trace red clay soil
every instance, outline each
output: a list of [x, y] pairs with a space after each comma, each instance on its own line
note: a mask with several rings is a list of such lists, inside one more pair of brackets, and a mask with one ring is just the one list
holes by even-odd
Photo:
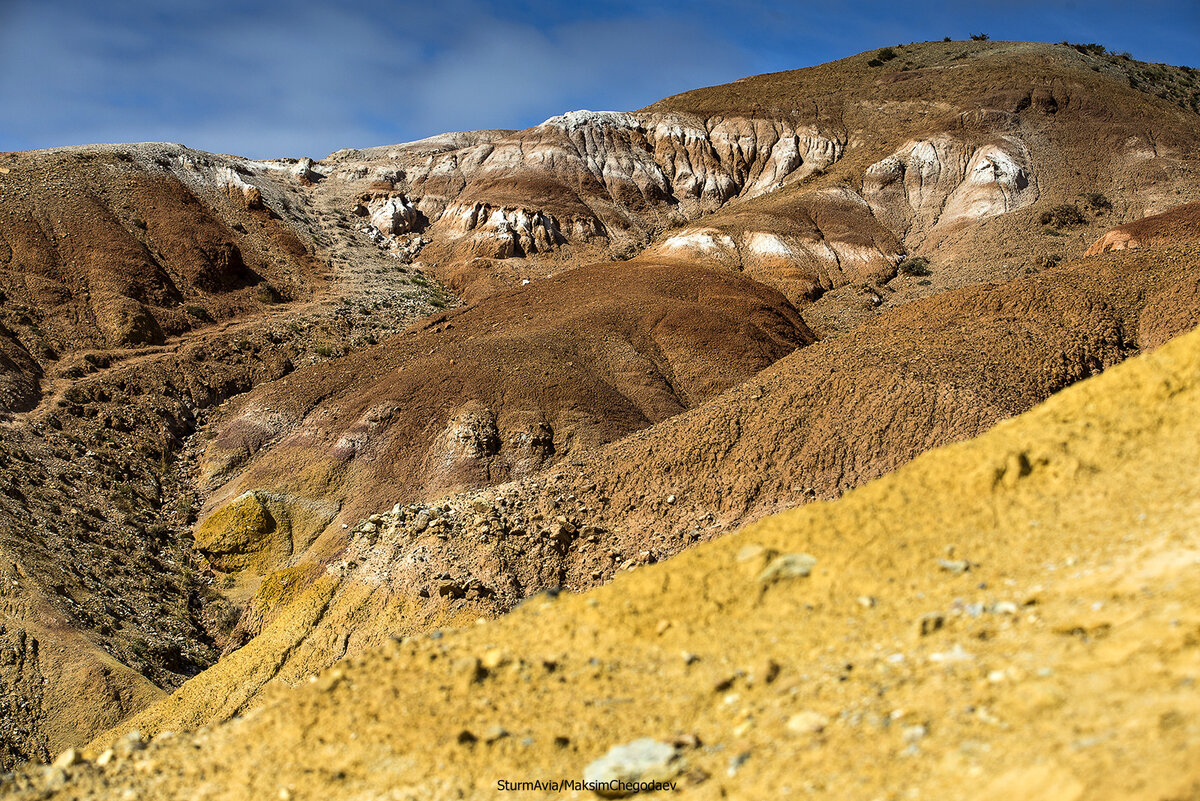
[[1175, 244], [1200, 241], [1200, 203], [1189, 203], [1174, 208], [1160, 214], [1154, 215], [1116, 227], [1108, 232], [1088, 249], [1085, 255], [1090, 256], [1109, 251], [1152, 246], [1168, 246]]

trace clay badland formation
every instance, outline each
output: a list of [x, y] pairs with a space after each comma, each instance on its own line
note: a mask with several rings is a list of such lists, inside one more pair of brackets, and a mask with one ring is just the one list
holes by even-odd
[[1189, 798], [1197, 792], [1193, 684], [1197, 668], [1195, 480], [1196, 325], [1200, 311], [1200, 97], [1195, 70], [1139, 63], [1092, 46], [952, 41], [912, 45], [678, 95], [636, 112], [571, 112], [524, 131], [477, 131], [311, 159], [253, 161], [156, 143], [0, 154], [0, 405], [0, 767], [44, 760], [0, 781], [15, 795], [77, 797], [458, 797], [494, 794], [499, 780], [665, 780], [700, 798], [808, 792], [840, 797]]

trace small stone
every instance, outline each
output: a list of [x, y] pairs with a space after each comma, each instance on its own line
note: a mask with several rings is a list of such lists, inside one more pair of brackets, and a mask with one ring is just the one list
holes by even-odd
[[915, 743], [925, 738], [928, 734], [928, 730], [926, 726], [919, 724], [910, 726], [904, 728], [902, 732], [903, 739], [910, 744]]
[[643, 738], [630, 743], [613, 747], [603, 756], [587, 765], [584, 770], [584, 781], [598, 783], [600, 787], [594, 791], [601, 797], [620, 798], [632, 795], [635, 791], [631, 785], [648, 782], [666, 782], [678, 775], [685, 767], [684, 760], [679, 755], [675, 746], [649, 738]]
[[656, 635], [660, 636], [664, 634], [672, 625], [671, 621], [663, 619], [657, 623], [655, 630]]
[[973, 661], [974, 657], [961, 646], [961, 644], [956, 643], [949, 651], [933, 653], [929, 657], [929, 661], [935, 663], [956, 663]]
[[958, 575], [968, 572], [971, 568], [970, 562], [966, 560], [954, 560], [938, 559], [938, 565], [944, 571]]
[[81, 761], [81, 754], [76, 748], [70, 748], [65, 751], [56, 758], [52, 764], [53, 767], [65, 770], [72, 767]]
[[918, 628], [921, 636], [926, 636], [935, 632], [942, 628], [945, 623], [945, 617], [940, 613], [934, 612], [923, 615], [918, 622]]
[[673, 495], [668, 495], [666, 501], [669, 504], [675, 504], [676, 502], [676, 496], [672, 494]]
[[487, 650], [480, 661], [483, 667], [489, 670], [494, 670], [509, 663], [512, 660], [504, 650], [497, 648]]
[[145, 744], [144, 739], [140, 732], [135, 730], [130, 732], [117, 743], [116, 748], [121, 755], [126, 756], [145, 749]]
[[877, 600], [872, 596], [861, 596], [857, 598], [857, 603], [864, 608], [871, 608], [875, 607]]
[[100, 767], [105, 767], [114, 759], [115, 755], [114, 750], [110, 748], [102, 752], [96, 760], [95, 764]]
[[501, 726], [497, 725], [493, 725], [484, 732], [483, 739], [485, 743], [490, 744], [496, 742], [509, 736], [509, 732]]
[[829, 724], [828, 717], [813, 711], [805, 711], [790, 716], [785, 727], [791, 732], [797, 734], [813, 734], [822, 732]]
[[66, 785], [67, 777], [66, 772], [61, 768], [53, 766], [49, 766], [44, 769], [43, 778], [43, 786], [45, 791], [50, 792], [56, 792], [63, 789]]
[[817, 561], [815, 557], [802, 553], [780, 555], [771, 561], [758, 577], [758, 582], [765, 585], [769, 585], [781, 580], [809, 577]]
[[738, 552], [735, 558], [738, 563], [745, 563], [757, 559], [768, 550], [764, 546], [757, 544], [750, 544], [742, 547]]
[[687, 733], [678, 736], [673, 739], [671, 744], [678, 749], [686, 748], [691, 749], [699, 748], [703, 743], [695, 733]]

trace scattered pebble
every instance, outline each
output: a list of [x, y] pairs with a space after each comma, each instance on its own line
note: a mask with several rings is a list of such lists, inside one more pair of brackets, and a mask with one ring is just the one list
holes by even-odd
[[[613, 747], [603, 756], [587, 765], [584, 770], [584, 781], [603, 783], [620, 782], [628, 784], [671, 780], [683, 770], [685, 765], [675, 746], [649, 738], [641, 738], [630, 743]], [[632, 788], [613, 787], [607, 790], [598, 790], [596, 794], [614, 799], [634, 794]]]
[[971, 568], [971, 564], [966, 560], [954, 560], [938, 559], [938, 565], [942, 570], [957, 575], [967, 573]]
[[780, 580], [809, 577], [817, 561], [816, 558], [810, 555], [802, 553], [794, 553], [775, 557], [758, 576], [758, 582], [765, 585], [770, 585]]
[[813, 711], [805, 711], [793, 715], [786, 721], [786, 728], [791, 732], [797, 734], [812, 734], [819, 733], [825, 729], [829, 722], [828, 717]]
[[920, 636], [926, 636], [940, 630], [945, 624], [945, 617], [940, 613], [936, 612], [932, 612], [921, 616], [918, 622], [918, 628]]

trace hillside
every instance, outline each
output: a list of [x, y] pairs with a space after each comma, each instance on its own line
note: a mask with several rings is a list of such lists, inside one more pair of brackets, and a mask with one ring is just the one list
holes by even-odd
[[0, 154], [0, 587], [0, 768], [139, 729], [145, 734], [192, 729], [248, 713], [291, 684], [391, 641], [522, 609], [531, 593], [587, 590], [678, 555], [785, 509], [840, 497], [935, 448], [972, 437], [1131, 357], [1152, 351], [1200, 322], [1200, 259], [1193, 216], [1200, 197], [1200, 124], [1192, 71], [1140, 63], [1090, 47], [1007, 42], [932, 42], [874, 51], [825, 65], [696, 90], [629, 112], [570, 112], [523, 131], [480, 130], [308, 159], [249, 160], [156, 143]]
[[[91, 763], [72, 754], [43, 773], [9, 782], [15, 797], [100, 798], [119, 791], [154, 797], [368, 797], [399, 791], [411, 797], [491, 797], [501, 781], [637, 779], [676, 781], [689, 798], [758, 797], [779, 792], [820, 792], [865, 799], [898, 791], [944, 798], [1182, 798], [1197, 787], [1197, 701], [1191, 682], [1197, 667], [1197, 506], [1195, 438], [1200, 434], [1200, 334], [1194, 333], [1072, 388], [973, 441], [939, 449], [841, 499], [780, 514], [662, 564], [645, 567], [584, 595], [539, 594], [498, 622], [392, 642], [270, 700], [249, 715], [192, 733], [163, 734], [147, 746], [129, 738]], [[642, 739], [647, 762], [638, 773], [599, 769], [595, 764], [610, 748]]]

